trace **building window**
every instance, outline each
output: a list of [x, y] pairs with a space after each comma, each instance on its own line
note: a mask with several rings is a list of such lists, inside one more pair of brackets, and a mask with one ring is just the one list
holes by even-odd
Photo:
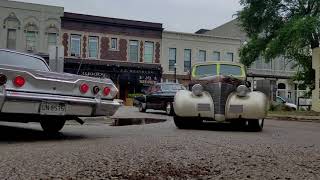
[[118, 48], [118, 42], [117, 38], [111, 38], [111, 49], [113, 50], [117, 50]]
[[225, 60], [227, 61], [229, 61], [233, 62], [234, 60], [234, 54], [230, 52], [227, 52], [226, 55]]
[[221, 52], [215, 51], [213, 53], [213, 61], [220, 61], [221, 60], [220, 53]]
[[152, 63], [153, 62], [154, 52], [154, 43], [152, 42], [145, 42], [144, 47], [144, 62], [148, 63]]
[[132, 62], [138, 62], [138, 41], [134, 40], [131, 40], [129, 44], [130, 48], [129, 46], [129, 54], [130, 52], [129, 56], [129, 60]]
[[34, 31], [27, 31], [26, 34], [26, 48], [27, 50], [31, 50], [31, 51], [35, 50], [36, 46], [36, 32]]
[[191, 49], [185, 49], [184, 52], [184, 72], [190, 72], [191, 66]]
[[7, 48], [10, 49], [16, 49], [16, 29], [8, 29], [7, 36]]
[[88, 45], [89, 51], [89, 58], [98, 58], [98, 37], [89, 37], [89, 41]]
[[50, 45], [55, 46], [57, 45], [57, 34], [55, 33], [48, 33], [48, 46], [52, 46]]
[[206, 51], [202, 50], [199, 50], [199, 55], [198, 60], [201, 62], [205, 62], [206, 60]]
[[175, 70], [176, 58], [176, 48], [169, 48], [169, 71], [173, 71]]
[[79, 35], [71, 35], [71, 56], [80, 57], [81, 39], [81, 36]]

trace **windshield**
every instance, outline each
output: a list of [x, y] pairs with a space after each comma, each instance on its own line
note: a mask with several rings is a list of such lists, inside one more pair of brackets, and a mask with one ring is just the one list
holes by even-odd
[[221, 64], [220, 67], [220, 75], [225, 75], [229, 76], [231, 75], [236, 76], [240, 76], [242, 75], [242, 71], [240, 66], [232, 65], [225, 64]]
[[34, 57], [16, 53], [5, 51], [0, 51], [0, 64], [5, 65], [20, 67], [25, 68], [42, 71], [49, 71], [49, 69], [45, 63], [40, 59]]
[[207, 65], [202, 65], [196, 66], [195, 75], [198, 76], [210, 76], [217, 75], [217, 70], [216, 66], [217, 68], [216, 64], [209, 64]]
[[164, 86], [163, 84], [161, 88], [162, 90], [163, 91], [174, 92], [185, 89], [184, 86], [183, 86], [179, 84], [164, 84]]

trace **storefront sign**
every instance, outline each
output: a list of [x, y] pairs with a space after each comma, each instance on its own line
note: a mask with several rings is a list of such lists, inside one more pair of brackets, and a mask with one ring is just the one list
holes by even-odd
[[85, 71], [80, 75], [86, 76], [100, 78], [104, 79], [105, 78], [110, 78], [110, 75], [106, 73], [98, 72], [89, 72]]
[[139, 83], [147, 85], [152, 85], [157, 83], [158, 82], [158, 78], [156, 76], [152, 77], [153, 76], [139, 76]]

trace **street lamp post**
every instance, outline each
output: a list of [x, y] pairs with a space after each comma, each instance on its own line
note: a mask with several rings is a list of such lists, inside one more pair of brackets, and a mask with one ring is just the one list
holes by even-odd
[[177, 83], [176, 70], [176, 62], [174, 65], [174, 77], [175, 83]]

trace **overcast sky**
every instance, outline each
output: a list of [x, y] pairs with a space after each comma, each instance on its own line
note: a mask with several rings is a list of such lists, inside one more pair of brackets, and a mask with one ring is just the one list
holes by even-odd
[[235, 18], [234, 14], [240, 9], [239, 0], [16, 0], [26, 2], [51, 5], [61, 6], [65, 8], [65, 12], [70, 12], [94, 15], [143, 21], [155, 22], [162, 23], [164, 28], [171, 31], [190, 32], [194, 32], [201, 28], [212, 29]]

